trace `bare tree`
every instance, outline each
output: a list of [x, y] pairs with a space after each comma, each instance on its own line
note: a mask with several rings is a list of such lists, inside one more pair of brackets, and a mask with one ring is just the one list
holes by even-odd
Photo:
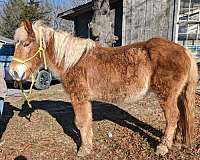
[[42, 2], [42, 6], [44, 7], [44, 10], [48, 10], [49, 11], [48, 16], [49, 20], [49, 24], [55, 29], [59, 29], [69, 31], [67, 32], [72, 32], [73, 34], [73, 22], [59, 18], [56, 16], [60, 13], [70, 8], [70, 3], [69, 5], [68, 1], [62, 0], [58, 3], [57, 3], [53, 0], [46, 0]]
[[34, 3], [27, 3], [27, 1], [21, 0], [9, 0], [5, 2], [3, 6], [2, 11], [0, 14], [0, 34], [6, 36], [4, 37], [13, 38], [14, 33], [15, 29], [19, 26], [20, 21], [24, 19], [28, 19], [34, 21], [38, 19], [42, 19], [46, 20], [46, 12], [42, 9], [41, 9], [39, 5], [35, 5]]
[[77, 7], [78, 6], [86, 3], [91, 1], [93, 0], [73, 0], [72, 2], [72, 6], [75, 7]]

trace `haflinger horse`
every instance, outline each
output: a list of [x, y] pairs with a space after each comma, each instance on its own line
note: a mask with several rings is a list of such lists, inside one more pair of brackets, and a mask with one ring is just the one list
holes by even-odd
[[[166, 120], [166, 126], [165, 131], [160, 143], [157, 147], [156, 152], [161, 155], [165, 155], [172, 146], [174, 137], [178, 131], [182, 136], [181, 141], [189, 146], [192, 142], [193, 137], [194, 119], [193, 115], [194, 111], [195, 94], [197, 79], [197, 67], [189, 51], [183, 47], [173, 42], [159, 38], [154, 38], [147, 41], [119, 47], [105, 48], [96, 42], [90, 39], [86, 39], [75, 37], [68, 33], [63, 31], [57, 31], [47, 26], [41, 21], [37, 21], [33, 23], [25, 19], [16, 31], [14, 36], [16, 44], [15, 49], [14, 58], [10, 66], [10, 74], [16, 79], [26, 79], [30, 78], [31, 72], [37, 71], [40, 66], [44, 64], [44, 58], [50, 69], [59, 76], [65, 90], [70, 95], [71, 101], [75, 115], [75, 123], [80, 132], [82, 142], [77, 156], [83, 156], [87, 155], [91, 152], [93, 135], [92, 124], [92, 117], [91, 100], [99, 101], [113, 104], [123, 106], [123, 104], [130, 104], [142, 98], [150, 90], [156, 94], [159, 100], [160, 105], [163, 109]], [[35, 54], [41, 46], [44, 50], [44, 57]]]

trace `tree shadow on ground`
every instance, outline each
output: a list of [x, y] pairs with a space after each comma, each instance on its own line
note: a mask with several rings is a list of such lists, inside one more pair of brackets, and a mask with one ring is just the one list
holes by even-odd
[[4, 105], [3, 114], [1, 118], [0, 116], [0, 139], [1, 139], [3, 135], [6, 130], [8, 124], [10, 120], [13, 116], [14, 115], [14, 111], [19, 111], [21, 110], [11, 105], [10, 104], [9, 102], [5, 102]]
[[[134, 117], [132, 115], [116, 106], [110, 104], [98, 102], [94, 102], [92, 103], [93, 121], [109, 120], [121, 126], [126, 127], [130, 129], [135, 132], [138, 132], [143, 139], [147, 140], [150, 146], [155, 149], [158, 143], [158, 140], [154, 138], [156, 137], [160, 137], [162, 136], [162, 132], [145, 123]], [[35, 111], [36, 110], [43, 110], [48, 112], [51, 116], [55, 118], [57, 122], [61, 125], [65, 133], [72, 138], [77, 145], [77, 148], [79, 148], [81, 143], [80, 138], [80, 134], [74, 123], [74, 113], [70, 102], [56, 101], [45, 100], [43, 101], [32, 101], [31, 103], [33, 108], [31, 109], [26, 105], [22, 105], [22, 109], [19, 115], [23, 117], [28, 115]], [[152, 136], [147, 133], [150, 133], [155, 136]]]

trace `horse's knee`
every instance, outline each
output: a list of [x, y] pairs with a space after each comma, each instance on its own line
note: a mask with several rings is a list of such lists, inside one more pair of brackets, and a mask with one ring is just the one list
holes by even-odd
[[170, 130], [175, 130], [177, 127], [177, 123], [179, 119], [180, 113], [178, 109], [179, 108], [174, 106], [174, 108], [172, 108], [166, 111], [165, 112], [166, 124], [167, 122], [166, 128]]
[[75, 123], [78, 129], [80, 129], [86, 127], [90, 127], [92, 123], [92, 119], [90, 117], [89, 112], [88, 115], [83, 117], [81, 116], [76, 116], [75, 119]]
[[178, 109], [178, 107], [173, 108], [175, 109], [170, 110], [170, 116], [166, 117], [167, 119], [166, 118], [167, 124], [168, 126], [176, 129], [177, 128], [177, 124], [180, 117], [180, 113]]
[[176, 100], [172, 100], [170, 103], [169, 100], [164, 103], [161, 103], [161, 107], [163, 108], [164, 113], [167, 124], [168, 125], [175, 125], [178, 121], [180, 116], [180, 112], [177, 105]]
[[73, 107], [75, 115], [75, 123], [78, 129], [80, 129], [91, 125], [92, 121], [92, 117], [91, 104], [88, 102], [81, 102], [83, 103], [79, 103], [75, 105], [73, 105]]
[[76, 118], [75, 121], [76, 126], [79, 130], [85, 126], [84, 123], [84, 121], [79, 118]]

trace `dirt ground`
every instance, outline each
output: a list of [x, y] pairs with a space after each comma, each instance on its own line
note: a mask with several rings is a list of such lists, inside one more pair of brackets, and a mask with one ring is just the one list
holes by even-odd
[[[0, 146], [0, 160], [27, 160], [73, 160], [77, 159], [90, 160], [145, 160], [168, 160], [166, 159], [175, 160], [196, 160], [200, 159], [200, 97], [196, 96], [197, 105], [195, 112], [195, 137], [193, 146], [189, 148], [185, 147], [179, 148], [174, 146], [166, 156], [157, 156], [155, 153], [155, 148], [159, 141], [159, 137], [162, 135], [165, 124], [164, 116], [160, 107], [154, 94], [150, 93], [143, 99], [133, 105], [121, 106], [114, 106], [98, 102], [93, 102], [93, 114], [94, 144], [92, 154], [83, 158], [79, 158], [75, 155], [80, 142], [79, 133], [75, 127], [73, 120], [74, 116], [68, 95], [63, 91], [61, 84], [53, 85], [47, 90], [40, 91], [36, 90], [33, 91], [32, 103], [33, 109], [29, 109], [25, 106], [22, 106], [23, 100], [20, 96], [16, 97], [11, 96], [7, 96], [6, 100], [7, 105], [4, 111], [5, 116], [4, 121], [1, 125], [1, 133], [3, 133], [4, 144]], [[28, 116], [31, 112], [31, 117]]]

